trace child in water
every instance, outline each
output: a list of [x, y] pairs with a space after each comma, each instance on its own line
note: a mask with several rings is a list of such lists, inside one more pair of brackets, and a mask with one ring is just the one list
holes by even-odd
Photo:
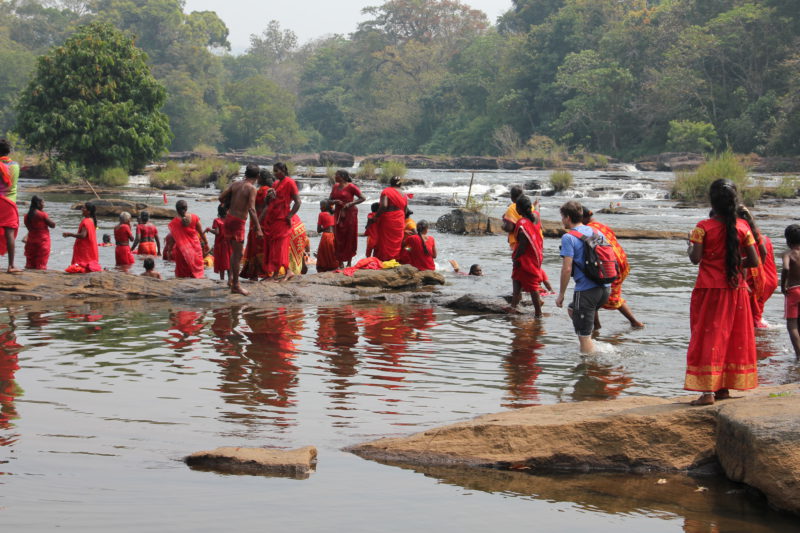
[[102, 238], [102, 242], [98, 245], [101, 247], [105, 247], [112, 246], [111, 238], [109, 234], [103, 234]]
[[469, 269], [468, 273], [462, 272], [461, 273], [460, 266], [456, 260], [452, 259], [449, 262], [453, 268], [454, 272], [461, 275], [478, 276], [483, 276], [482, 267], [478, 264], [472, 264]]
[[792, 224], [785, 229], [785, 238], [789, 250], [782, 255], [781, 290], [785, 297], [785, 315], [787, 328], [797, 359], [800, 360], [800, 331], [798, 327], [798, 319], [800, 315], [800, 225]]
[[150, 277], [156, 279], [162, 279], [161, 274], [154, 270], [155, 264], [153, 258], [149, 257], [144, 260], [143, 265], [146, 271], [140, 275], [146, 277]]

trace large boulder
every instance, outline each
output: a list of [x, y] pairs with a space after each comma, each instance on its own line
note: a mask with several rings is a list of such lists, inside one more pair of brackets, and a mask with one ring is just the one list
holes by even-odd
[[476, 157], [461, 157], [455, 158], [452, 162], [454, 168], [467, 169], [487, 169], [491, 170], [499, 168], [497, 158], [474, 156]]
[[[138, 216], [141, 211], [148, 211], [150, 218], [163, 219], [171, 219], [177, 216], [177, 212], [173, 209], [159, 206], [153, 206], [138, 202], [116, 199], [93, 199], [84, 203], [94, 205], [96, 210], [96, 216], [101, 217], [110, 217], [114, 216], [118, 217], [122, 212], [128, 212], [134, 217]], [[72, 206], [73, 209], [80, 209], [83, 203], [79, 203]]]
[[311, 445], [303, 448], [292, 450], [286, 450], [262, 448], [232, 447], [221, 447], [213, 450], [196, 452], [184, 458], [184, 462], [193, 469], [208, 471], [215, 471], [230, 474], [239, 474], [260, 475], [298, 479], [306, 479], [314, 469], [317, 457], [317, 449]]
[[766, 495], [771, 505], [779, 509], [800, 514], [800, 387], [795, 391], [786, 391], [746, 402], [737, 401], [726, 403], [720, 409], [718, 415], [716, 446], [718, 459], [728, 478], [757, 488]]
[[480, 212], [470, 211], [463, 209], [454, 209], [451, 212], [441, 216], [436, 223], [436, 227], [439, 232], [446, 233], [475, 235], [494, 234], [502, 233], [502, 220], [488, 216]]
[[355, 159], [353, 155], [348, 153], [332, 151], [321, 151], [319, 154], [319, 160], [322, 166], [332, 165], [332, 166], [349, 168], [353, 167], [355, 163]]

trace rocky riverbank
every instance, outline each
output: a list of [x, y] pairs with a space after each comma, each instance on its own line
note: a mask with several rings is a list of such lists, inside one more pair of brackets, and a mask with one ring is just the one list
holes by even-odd
[[0, 273], [0, 303], [41, 302], [51, 305], [55, 303], [100, 302], [147, 299], [189, 304], [211, 302], [222, 304], [242, 304], [255, 305], [277, 303], [323, 303], [378, 299], [406, 303], [421, 299], [429, 299], [434, 286], [445, 284], [441, 273], [429, 271], [421, 272], [413, 267], [405, 265], [394, 269], [356, 271], [352, 277], [333, 272], [295, 277], [287, 282], [246, 282], [242, 285], [252, 294], [245, 296], [231, 293], [225, 282], [209, 279], [176, 279], [158, 280], [116, 271], [105, 271], [87, 274], [69, 274], [58, 271], [27, 271], [17, 274]]
[[706, 474], [721, 472], [734, 481], [742, 482], [761, 491], [775, 508], [800, 514], [800, 384], [777, 387], [766, 387], [746, 392], [735, 392], [734, 398], [705, 407], [690, 407], [687, 398], [664, 399], [651, 397], [630, 397], [611, 401], [566, 403], [538, 406], [483, 416], [467, 421], [432, 429], [405, 437], [382, 439], [350, 447], [350, 451], [364, 458], [407, 465], [463, 466], [526, 471], [530, 473], [607, 471]]

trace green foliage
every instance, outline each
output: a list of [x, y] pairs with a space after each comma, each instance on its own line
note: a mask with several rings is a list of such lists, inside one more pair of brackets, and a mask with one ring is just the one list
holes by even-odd
[[471, 212], [482, 213], [487, 216], [488, 216], [489, 207], [492, 201], [491, 195], [488, 192], [479, 197], [474, 195], [467, 198], [464, 209]]
[[713, 181], [722, 178], [728, 179], [734, 182], [744, 203], [751, 206], [759, 199], [763, 191], [763, 187], [752, 183], [747, 170], [737, 159], [732, 151], [728, 150], [719, 154], [714, 155], [694, 172], [685, 172], [677, 173], [671, 187], [672, 196], [687, 201], [702, 201], [707, 199], [710, 185]]
[[377, 173], [377, 166], [371, 161], [363, 161], [359, 166], [356, 172], [356, 176], [360, 179], [376, 179]]
[[781, 180], [780, 184], [775, 188], [774, 193], [777, 197], [787, 199], [797, 197], [798, 188], [800, 188], [800, 180], [796, 177], [785, 176]]
[[718, 143], [718, 138], [716, 130], [713, 125], [707, 122], [699, 122], [687, 120], [674, 120], [669, 122], [669, 127], [667, 147], [670, 150], [684, 152], [698, 152], [705, 153], [713, 151], [716, 147]]
[[104, 169], [97, 179], [97, 183], [104, 186], [117, 187], [127, 185], [129, 181], [129, 174], [127, 170], [119, 167], [114, 167], [116, 168]]
[[401, 178], [405, 176], [407, 172], [407, 168], [405, 164], [400, 161], [389, 160], [380, 164], [380, 173], [377, 178], [379, 183], [387, 185], [392, 177], [399, 177]]
[[224, 188], [230, 179], [238, 175], [239, 169], [239, 164], [221, 159], [213, 158], [201, 158], [182, 163], [170, 161], [162, 168], [150, 174], [151, 185], [156, 188], [169, 189], [188, 187], [203, 187], [212, 182], [216, 183], [219, 188]]
[[17, 110], [18, 114], [17, 130], [31, 147], [45, 152], [58, 151], [61, 159], [84, 166], [92, 177], [98, 177], [104, 169], [116, 167], [136, 168], [163, 152], [170, 140], [167, 117], [159, 111], [165, 100], [165, 89], [151, 76], [144, 54], [134, 46], [132, 38], [105, 24], [94, 23], [80, 28], [65, 44], [39, 59], [36, 74], [21, 97]]
[[553, 189], [557, 192], [563, 192], [573, 185], [573, 176], [571, 172], [564, 170], [552, 171], [550, 175], [550, 182]]
[[73, 162], [60, 161], [54, 158], [49, 158], [45, 164], [47, 173], [49, 177], [48, 181], [53, 184], [63, 184], [76, 183], [82, 180], [85, 175], [85, 171], [80, 166]]

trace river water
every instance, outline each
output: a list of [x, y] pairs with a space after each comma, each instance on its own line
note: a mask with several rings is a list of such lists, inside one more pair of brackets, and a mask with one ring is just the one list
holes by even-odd
[[[796, 519], [773, 512], [741, 486], [716, 478], [666, 477], [667, 484], [655, 484], [659, 476], [608, 475], [534, 476], [523, 473], [437, 468], [415, 470], [367, 461], [341, 451], [343, 447], [383, 436], [398, 436], [508, 408], [583, 400], [610, 401], [624, 395], [680, 396], [688, 334], [688, 302], [696, 268], [687, 261], [683, 241], [623, 241], [633, 267], [623, 292], [646, 329], [632, 331], [619, 313], [604, 312], [598, 354], [581, 356], [567, 316], [547, 296], [544, 319], [459, 313], [423, 305], [359, 304], [222, 306], [209, 302], [186, 305], [137, 301], [55, 308], [20, 304], [0, 309], [0, 473], [0, 522], [6, 530], [139, 531], [297, 530], [404, 531], [412, 530], [521, 531], [800, 531]], [[595, 210], [616, 203], [633, 214], [596, 217], [612, 227], [689, 231], [706, 209], [676, 209], [663, 190], [671, 174], [620, 172], [610, 175], [577, 172], [574, 190], [542, 199], [542, 218], [555, 221], [566, 197], [575, 196]], [[318, 470], [305, 480], [225, 475], [189, 470], [180, 459], [194, 451], [223, 446], [297, 447], [314, 444], [319, 450]], [[482, 264], [485, 278], [449, 274], [443, 292], [496, 297], [510, 294], [510, 259], [505, 238], [443, 235], [435, 232], [442, 270], [448, 259]], [[769, 300], [764, 318], [773, 326], [757, 334], [762, 384], [796, 383], [800, 372], [782, 323], [782, 296]], [[421, 204], [431, 198], [466, 197], [470, 172], [410, 171], [425, 184], [412, 187], [414, 218], [434, 221], [450, 208]], [[547, 179], [544, 172], [476, 172], [473, 193], [485, 195], [489, 214], [501, 216], [510, 184]], [[781, 253], [783, 227], [793, 221], [798, 201], [760, 204], [761, 226]], [[80, 198], [46, 196], [47, 209], [62, 231], [77, 228], [80, 214], [68, 208]], [[301, 218], [314, 227], [318, 202], [330, 189], [318, 180], [303, 180]], [[215, 195], [211, 189], [180, 192], [209, 226], [217, 204], [198, 200]], [[71, 242], [55, 237], [50, 268], [65, 269], [71, 253]], [[558, 241], [545, 239], [545, 267], [553, 281], [559, 273]], [[368, 183], [362, 187], [369, 202], [377, 200], [379, 187]], [[101, 248], [101, 264], [113, 265], [113, 248]], [[99, 233], [111, 233], [113, 221], [101, 220]], [[158, 264], [165, 275], [170, 265]]]

